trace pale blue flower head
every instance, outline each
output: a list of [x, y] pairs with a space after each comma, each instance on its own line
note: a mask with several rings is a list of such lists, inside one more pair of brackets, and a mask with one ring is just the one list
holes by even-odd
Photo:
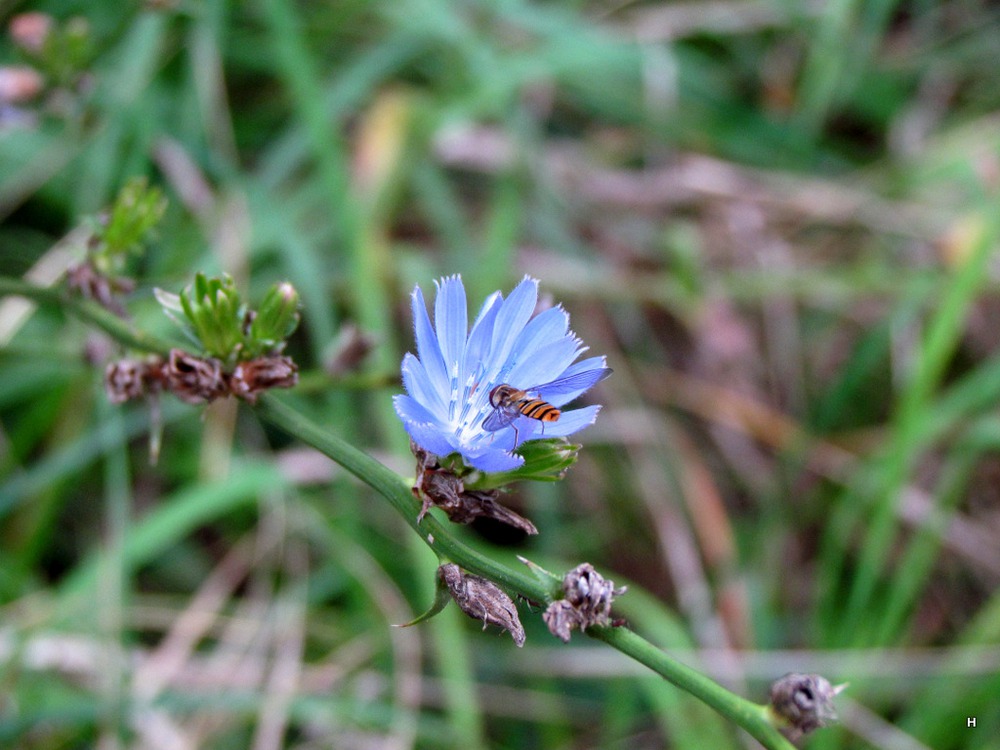
[[499, 421], [489, 395], [497, 385], [506, 384], [527, 393], [525, 398], [541, 399], [555, 407], [563, 407], [610, 373], [603, 356], [576, 361], [586, 348], [569, 329], [569, 315], [558, 305], [535, 315], [539, 281], [526, 276], [506, 299], [498, 290], [487, 298], [469, 330], [465, 289], [458, 275], [438, 281], [432, 325], [420, 287], [415, 288], [411, 299], [418, 355], [407, 353], [402, 361], [402, 378], [407, 394], [394, 396], [394, 406], [412, 440], [425, 450], [443, 457], [458, 451], [468, 465], [485, 472], [511, 471], [525, 462], [513, 449], [527, 440], [568, 436], [595, 422], [599, 405], [563, 411], [555, 421], [543, 421], [518, 414]]

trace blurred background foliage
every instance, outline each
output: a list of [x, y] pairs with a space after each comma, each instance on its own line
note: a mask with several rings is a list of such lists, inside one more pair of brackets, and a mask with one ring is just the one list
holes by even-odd
[[[993, 748], [1000, 733], [1000, 497], [1000, 380], [997, 242], [1000, 181], [1000, 8], [986, 1], [564, 0], [98, 1], [0, 2], [0, 274], [53, 285], [83, 252], [87, 223], [136, 175], [161, 188], [170, 203], [146, 254], [127, 259], [138, 285], [126, 303], [138, 327], [172, 336], [151, 289], [181, 292], [197, 272], [230, 273], [246, 298], [258, 303], [271, 283], [287, 278], [302, 295], [302, 323], [287, 349], [304, 371], [292, 403], [407, 476], [414, 468], [391, 404], [402, 354], [413, 347], [407, 294], [445, 274], [462, 273], [473, 304], [529, 274], [571, 311], [575, 331], [616, 370], [591, 396], [606, 406], [569, 478], [556, 485], [522, 486], [507, 499], [542, 531], [528, 540], [482, 525], [458, 533], [502, 560], [522, 554], [556, 571], [587, 561], [630, 590], [617, 608], [639, 632], [747, 697], [765, 701], [768, 682], [788, 671], [814, 671], [851, 686], [837, 701], [843, 722], [803, 741], [809, 748]], [[521, 608], [529, 639], [523, 650], [450, 608], [425, 626], [396, 629], [430, 604], [435, 558], [385, 505], [321, 456], [262, 426], [252, 409], [227, 400], [203, 409], [163, 399], [160, 460], [150, 465], [148, 404], [108, 405], [101, 372], [121, 347], [51, 306], [0, 301], [0, 746], [23, 748], [744, 748], [750, 741], [703, 706], [613, 652], [578, 635], [566, 648], [543, 630], [537, 610]], [[52, 16], [34, 26], [14, 21], [29, 10]]]

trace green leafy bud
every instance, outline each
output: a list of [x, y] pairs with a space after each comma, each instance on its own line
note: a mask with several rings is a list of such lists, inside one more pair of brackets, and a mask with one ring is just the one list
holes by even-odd
[[201, 348], [203, 353], [221, 360], [229, 366], [266, 356], [279, 354], [284, 347], [285, 339], [296, 327], [299, 321], [299, 295], [289, 282], [276, 283], [269, 290], [259, 311], [254, 313], [243, 304], [233, 279], [228, 275], [216, 278], [197, 273], [193, 283], [177, 296], [159, 289], [155, 290], [156, 297], [164, 311]]
[[209, 278], [198, 272], [193, 283], [178, 296], [181, 310], [191, 332], [207, 354], [227, 362], [233, 362], [238, 358], [243, 341], [243, 323], [244, 313], [239, 294], [231, 277], [226, 275], [220, 278]]
[[121, 190], [106, 216], [98, 222], [94, 232], [95, 240], [91, 254], [92, 263], [102, 273], [111, 275], [121, 271], [127, 255], [139, 253], [150, 232], [163, 216], [167, 206], [167, 200], [158, 188], [148, 186], [146, 177], [137, 177], [130, 180]]
[[282, 282], [273, 285], [268, 291], [250, 325], [246, 349], [256, 355], [280, 352], [284, 347], [285, 340], [295, 329], [299, 322], [299, 294], [289, 282]]

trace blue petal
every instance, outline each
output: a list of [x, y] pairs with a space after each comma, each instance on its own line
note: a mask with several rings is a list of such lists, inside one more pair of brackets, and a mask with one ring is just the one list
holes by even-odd
[[461, 369], [465, 352], [468, 329], [466, 295], [461, 279], [457, 276], [450, 276], [439, 281], [435, 304], [435, 325], [439, 342], [449, 377], [457, 377]]
[[[544, 311], [531, 319], [516, 342], [509, 356], [510, 368], [506, 376], [508, 381], [520, 388], [524, 388], [554, 379], [576, 356], [575, 351], [578, 345], [574, 337], [566, 335], [568, 330], [568, 316], [562, 308], [554, 307]], [[554, 346], [563, 347], [557, 352], [553, 351]]]
[[466, 352], [466, 367], [463, 376], [463, 383], [475, 374], [474, 370], [479, 369], [487, 357], [497, 315], [503, 301], [501, 292], [495, 292], [486, 299], [472, 327], [468, 340]]
[[518, 455], [505, 452], [501, 450], [491, 450], [484, 453], [477, 455], [465, 457], [473, 467], [487, 473], [509, 471], [518, 468], [524, 464], [524, 458]]
[[401, 369], [403, 384], [408, 394], [436, 416], [440, 421], [445, 421], [447, 416], [446, 400], [450, 394], [441, 394], [436, 387], [435, 383], [430, 379], [422, 362], [412, 354], [408, 353], [404, 356]]
[[550, 342], [564, 337], [568, 331], [569, 321], [568, 315], [562, 307], [556, 306], [548, 309], [535, 316], [525, 327], [513, 351], [515, 353], [532, 354], [540, 347]]
[[446, 425], [423, 405], [409, 395], [398, 394], [393, 397], [394, 408], [401, 420], [407, 423], [416, 423], [432, 425], [437, 428], [443, 433], [447, 432]]
[[602, 356], [595, 356], [581, 361], [569, 366], [563, 374], [563, 376], [573, 375], [579, 372], [590, 370], [602, 369], [606, 367], [606, 357]]
[[406, 429], [412, 439], [424, 449], [438, 455], [446, 455], [457, 449], [452, 444], [446, 431], [425, 408], [411, 397], [404, 395], [395, 395], [393, 399], [393, 404], [397, 414], [403, 422]]
[[601, 408], [598, 404], [581, 408], [562, 412], [558, 421], [545, 425], [544, 437], [565, 437], [593, 424]]
[[496, 320], [493, 339], [489, 354], [490, 366], [487, 374], [492, 378], [493, 376], [506, 377], [503, 367], [507, 364], [508, 356], [533, 313], [537, 300], [537, 280], [527, 277], [515, 288], [503, 303]]
[[413, 316], [418, 355], [436, 389], [440, 393], [447, 393], [449, 389], [447, 372], [438, 340], [430, 321], [420, 286], [416, 286], [411, 297], [411, 306]]
[[520, 361], [511, 371], [509, 381], [518, 388], [530, 390], [541, 384], [553, 381], [562, 375], [565, 370], [579, 354], [580, 342], [574, 338], [564, 337], [549, 344], [532, 356]]

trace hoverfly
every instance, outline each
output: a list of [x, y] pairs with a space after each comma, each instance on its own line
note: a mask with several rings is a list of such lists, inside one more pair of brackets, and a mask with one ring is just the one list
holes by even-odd
[[[609, 376], [613, 371], [609, 368], [599, 368], [566, 376], [547, 383], [523, 389], [518, 389], [506, 383], [498, 384], [489, 392], [489, 402], [494, 410], [483, 420], [482, 427], [486, 431], [495, 432], [513, 424], [521, 415], [544, 423], [558, 421], [562, 411], [544, 399], [586, 389]], [[516, 448], [519, 441], [517, 426], [514, 426]]]

